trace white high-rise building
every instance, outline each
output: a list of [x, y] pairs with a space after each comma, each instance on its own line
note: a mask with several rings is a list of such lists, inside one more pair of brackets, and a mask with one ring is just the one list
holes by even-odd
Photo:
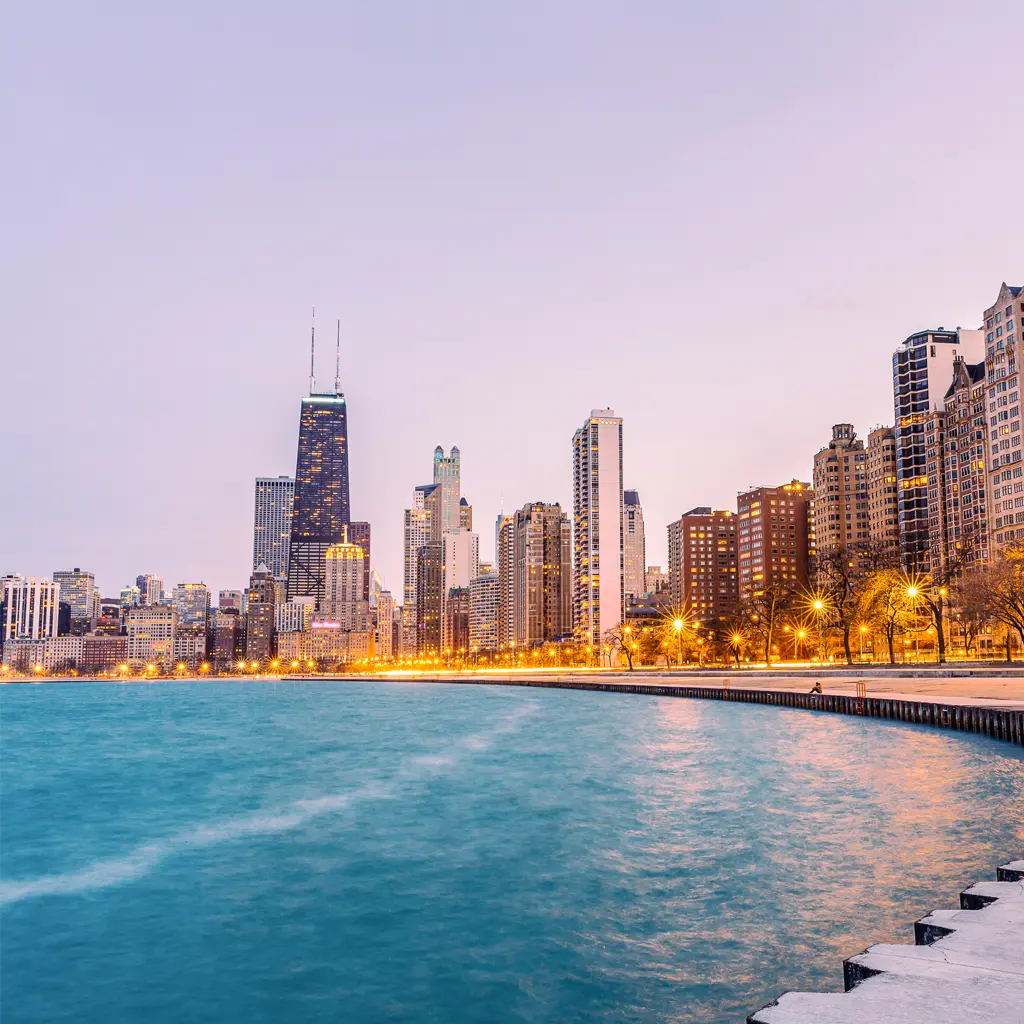
[[138, 605], [143, 606], [158, 604], [163, 600], [163, 579], [153, 574], [141, 574], [136, 579], [136, 586], [139, 592], [138, 599]]
[[624, 490], [623, 497], [623, 581], [625, 603], [641, 598], [647, 592], [645, 583], [646, 555], [643, 513], [637, 490]]
[[471, 653], [488, 652], [498, 650], [498, 613], [499, 579], [498, 573], [493, 571], [481, 572], [470, 584], [470, 601], [469, 646]]
[[60, 596], [60, 584], [50, 580], [23, 577], [15, 575], [2, 579], [2, 598], [5, 609], [0, 636], [0, 644], [11, 640], [42, 640], [57, 635]]
[[574, 529], [573, 602], [574, 631], [579, 643], [600, 646], [608, 634], [620, 626], [623, 616], [623, 465], [622, 453], [623, 421], [610, 409], [594, 410], [573, 438]]
[[458, 529], [445, 532], [442, 539], [443, 587], [442, 598], [442, 645], [447, 645], [450, 641], [448, 634], [448, 618], [446, 610], [450, 592], [458, 588], [468, 588], [479, 573], [479, 535], [467, 530]]
[[253, 572], [257, 570], [261, 562], [265, 564], [277, 582], [286, 582], [287, 578], [295, 485], [294, 479], [287, 476], [273, 477], [256, 477], [255, 484], [253, 545]]
[[153, 664], [166, 666], [173, 661], [175, 640], [177, 629], [177, 610], [171, 605], [157, 604], [131, 609], [128, 618], [128, 662], [134, 666]]

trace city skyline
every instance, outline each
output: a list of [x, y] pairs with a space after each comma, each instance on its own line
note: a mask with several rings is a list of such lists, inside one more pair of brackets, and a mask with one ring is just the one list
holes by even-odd
[[[386, 13], [320, 11], [316, 32], [257, 13], [215, 24], [199, 39], [184, 12], [69, 13], [56, 26], [31, 7], [11, 13], [11, 86], [22, 98], [9, 135], [22, 160], [9, 168], [13, 245], [7, 257], [8, 412], [17, 432], [4, 486], [34, 501], [3, 503], [0, 536], [17, 539], [4, 568], [46, 578], [56, 569], [86, 566], [109, 597], [144, 571], [217, 589], [244, 587], [250, 571], [253, 478], [293, 474], [296, 407], [305, 387], [307, 309], [314, 302], [342, 321], [342, 374], [353, 411], [351, 475], [358, 519], [373, 523], [375, 562], [393, 592], [400, 591], [402, 515], [427, 448], [456, 442], [480, 523], [537, 499], [571, 507], [569, 438], [587, 409], [611, 405], [625, 420], [626, 485], [643, 494], [650, 564], [667, 564], [663, 526], [694, 506], [731, 507], [739, 490], [810, 475], [808, 455], [836, 422], [853, 422], [865, 438], [873, 425], [891, 423], [890, 354], [910, 334], [940, 327], [974, 329], [996, 281], [1020, 282], [1020, 235], [1005, 212], [1020, 168], [1019, 133], [1009, 132], [996, 160], [986, 155], [1021, 76], [1013, 61], [991, 61], [976, 16], [901, 5], [884, 10], [678, 9], [655, 5], [644, 20], [607, 10], [486, 10], [440, 25], [413, 11], [397, 27]], [[59, 375], [66, 389], [80, 388], [86, 408], [121, 422], [117, 445], [99, 443], [81, 458], [82, 403], [62, 400], [36, 416], [39, 392]], [[263, 75], [270, 52], [287, 88]], [[989, 6], [992, 25], [1013, 13], [1008, 5]], [[937, 52], [956, 52], [954, 65], [939, 70]], [[174, 69], [192, 66], [187, 90]]]

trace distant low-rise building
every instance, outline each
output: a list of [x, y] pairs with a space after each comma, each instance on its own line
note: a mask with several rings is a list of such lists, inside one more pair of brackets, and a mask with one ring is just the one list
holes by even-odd
[[120, 635], [94, 635], [83, 636], [80, 668], [83, 672], [94, 673], [115, 671], [128, 662], [128, 637]]
[[136, 667], [152, 664], [166, 668], [174, 661], [174, 641], [177, 628], [177, 611], [173, 605], [158, 604], [131, 609], [128, 619], [128, 661], [131, 666]]

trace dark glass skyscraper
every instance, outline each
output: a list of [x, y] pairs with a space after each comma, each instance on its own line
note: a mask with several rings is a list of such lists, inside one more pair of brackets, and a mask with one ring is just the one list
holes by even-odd
[[311, 394], [302, 401], [300, 419], [287, 584], [287, 599], [303, 596], [313, 596], [319, 605], [324, 593], [325, 557], [328, 548], [343, 541], [350, 522], [350, 504], [346, 400], [336, 383], [336, 394]]

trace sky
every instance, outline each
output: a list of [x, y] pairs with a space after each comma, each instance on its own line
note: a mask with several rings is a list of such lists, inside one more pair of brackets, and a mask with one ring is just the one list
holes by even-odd
[[334, 320], [342, 319], [342, 381], [349, 405], [352, 517], [372, 522], [375, 567], [401, 593], [402, 514], [416, 485], [430, 480], [433, 447], [457, 444], [484, 557], [492, 555], [494, 516], [535, 500], [571, 503], [571, 437], [593, 408], [611, 406], [624, 420], [625, 486], [640, 491], [650, 564], [666, 563], [666, 524], [697, 504], [733, 509], [738, 490], [808, 477], [834, 422], [853, 421], [861, 435], [892, 419], [891, 352], [910, 333], [928, 327], [976, 327], [1003, 280], [1024, 285], [1019, 7], [1009, 2], [600, 2], [210, 2], [77, 4], [13, 0], [0, 12], [3, 221], [0, 387], [0, 571], [43, 575], [75, 565], [92, 570], [106, 596], [144, 572], [221, 588], [246, 586], [251, 564], [254, 477], [294, 473], [300, 399], [308, 387], [310, 307], [317, 306], [320, 384], [333, 381]]

